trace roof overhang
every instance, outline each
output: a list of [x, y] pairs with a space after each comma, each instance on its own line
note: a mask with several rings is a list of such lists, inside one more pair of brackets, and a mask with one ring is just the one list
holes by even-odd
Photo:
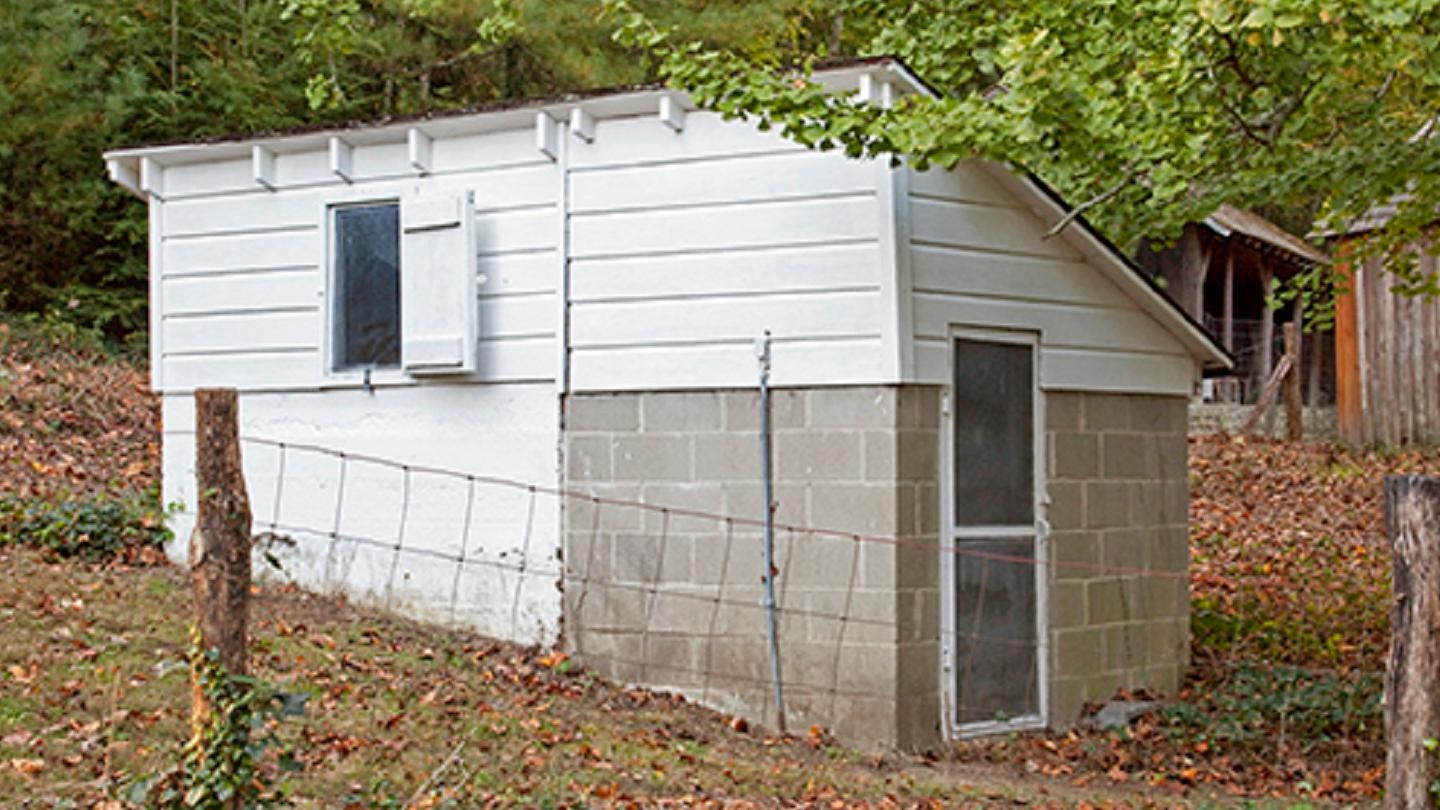
[[[663, 101], [691, 111], [697, 106], [682, 92], [656, 84], [606, 89], [584, 93], [519, 100], [419, 116], [306, 127], [268, 132], [231, 135], [201, 141], [148, 144], [114, 149], [103, 153], [110, 179], [140, 197], [150, 193], [145, 174], [172, 166], [247, 158], [257, 146], [277, 155], [326, 149], [331, 138], [339, 137], [352, 147], [404, 142], [417, 130], [428, 138], [446, 138], [533, 127], [538, 112], [564, 122], [577, 110], [596, 120], [658, 114]], [[934, 93], [899, 60], [886, 56], [821, 64], [811, 78], [826, 88], [837, 91], [851, 90], [885, 105], [892, 98], [915, 93]]]
[[1255, 213], [1228, 205], [1222, 205], [1201, 223], [1223, 238], [1238, 241], [1256, 251], [1274, 256], [1299, 269], [1320, 266], [1330, 266], [1331, 260], [1324, 253], [1295, 235]]

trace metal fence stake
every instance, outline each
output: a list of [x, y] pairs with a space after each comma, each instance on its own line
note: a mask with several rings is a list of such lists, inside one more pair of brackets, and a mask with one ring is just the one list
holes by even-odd
[[771, 357], [771, 334], [766, 330], [756, 344], [756, 353], [759, 365], [759, 417], [761, 448], [761, 468], [763, 509], [764, 585], [764, 605], [767, 617], [771, 674], [778, 729], [782, 734], [786, 732], [786, 715], [783, 693], [778, 635], [774, 578], [776, 572], [774, 554], [774, 518], [775, 504], [773, 496], [770, 394], [769, 380]]

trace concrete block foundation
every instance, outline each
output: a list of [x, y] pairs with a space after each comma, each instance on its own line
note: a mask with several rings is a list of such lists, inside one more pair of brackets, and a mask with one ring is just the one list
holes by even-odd
[[[763, 604], [758, 394], [754, 391], [572, 393], [565, 401], [565, 487], [581, 495], [567, 499], [563, 528], [565, 571], [563, 637], [568, 648], [605, 677], [680, 693], [711, 706], [776, 726]], [[795, 730], [819, 723], [850, 744], [915, 750], [942, 743], [940, 498], [943, 426], [938, 385], [780, 389], [773, 400], [776, 520], [809, 530], [779, 529], [776, 538], [777, 611], [788, 726]], [[1188, 639], [1186, 580], [1100, 573], [1092, 565], [1185, 572], [1185, 399], [1052, 393], [1046, 396], [1046, 460], [1051, 559], [1083, 565], [1047, 568], [1051, 724], [1073, 723], [1085, 701], [1106, 699], [1117, 686], [1173, 692], [1185, 663]]]
[[1050, 725], [1061, 728], [1077, 720], [1085, 703], [1108, 700], [1117, 689], [1147, 689], [1162, 694], [1174, 694], [1189, 660], [1187, 400], [1178, 397], [1052, 392], [1046, 394], [1049, 554], [1058, 564], [1047, 571], [1050, 631]]

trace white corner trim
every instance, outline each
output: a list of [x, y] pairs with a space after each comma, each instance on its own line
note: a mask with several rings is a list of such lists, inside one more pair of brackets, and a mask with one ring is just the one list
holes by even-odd
[[664, 95], [659, 100], [659, 119], [663, 124], [677, 133], [682, 133], [685, 125], [686, 112], [676, 97], [672, 95]]
[[149, 327], [150, 389], [158, 394], [164, 390], [165, 367], [163, 346], [165, 305], [163, 300], [164, 256], [164, 231], [163, 200], [157, 195], [150, 195], [148, 201], [148, 239], [147, 243], [149, 304]]
[[270, 191], [276, 191], [276, 155], [270, 148], [257, 144], [252, 147], [252, 174], [254, 182]]
[[577, 138], [586, 143], [593, 143], [595, 136], [596, 120], [592, 115], [582, 108], [577, 107], [571, 110], [569, 124], [571, 133]]
[[552, 161], [557, 161], [559, 153], [559, 144], [558, 122], [545, 111], [537, 111], [535, 115], [535, 133], [536, 149]]
[[885, 159], [872, 162], [875, 172], [876, 208], [878, 220], [879, 293], [886, 316], [881, 338], [885, 374], [891, 379], [902, 382], [909, 382], [913, 375], [913, 327], [908, 306], [911, 296], [908, 280], [902, 277], [901, 266], [902, 255], [908, 252], [908, 239], [902, 238], [900, 224], [901, 208], [908, 208], [908, 199], [897, 185], [896, 172]]
[[[558, 140], [555, 172], [557, 216], [555, 225], [558, 229], [555, 274], [555, 303], [557, 308], [555, 342], [556, 359], [555, 380], [557, 398], [562, 399], [570, 390], [570, 377], [571, 319], [570, 306], [572, 297], [570, 271], [571, 248], [570, 231], [571, 208], [570, 177], [570, 144], [562, 134]], [[563, 431], [563, 411], [559, 414], [561, 431]], [[563, 448], [559, 452], [559, 460], [563, 465]], [[580, 109], [572, 111], [572, 121]]]
[[420, 175], [425, 175], [430, 173], [432, 169], [433, 140], [431, 136], [415, 127], [407, 129], [407, 145], [408, 161], [411, 168]]
[[354, 182], [353, 161], [354, 147], [339, 136], [331, 136], [328, 141], [329, 161], [330, 171], [347, 184]]

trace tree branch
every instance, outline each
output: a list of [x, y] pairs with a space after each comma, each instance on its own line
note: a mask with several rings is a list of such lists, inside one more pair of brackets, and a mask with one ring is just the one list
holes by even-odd
[[1135, 177], [1135, 173], [1127, 166], [1121, 178], [1116, 184], [1097, 195], [1075, 206], [1069, 211], [1043, 235], [1042, 239], [1047, 240], [1059, 234], [1067, 227], [1078, 219], [1087, 211], [1102, 204], [1119, 195], [1124, 189]]
[[1303, 106], [1308, 97], [1320, 83], [1320, 78], [1316, 77], [1300, 92], [1288, 98], [1268, 116], [1271, 120], [1268, 125], [1270, 146], [1273, 146], [1291, 117]]

